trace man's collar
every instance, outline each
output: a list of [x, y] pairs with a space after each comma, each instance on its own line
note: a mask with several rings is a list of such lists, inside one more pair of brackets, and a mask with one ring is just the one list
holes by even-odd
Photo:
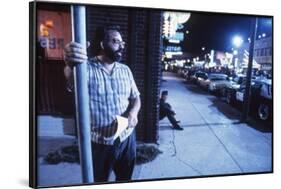
[[[97, 58], [97, 56], [91, 59], [90, 60], [90, 61], [95, 62], [97, 67], [101, 69], [103, 68], [103, 65], [101, 64], [103, 64], [100, 59]], [[119, 68], [121, 68], [121, 63], [117, 62], [112, 63], [114, 64], [113, 70]]]
[[122, 67], [121, 63], [117, 62], [111, 63], [114, 64], [111, 72], [112, 73], [108, 73], [108, 72], [105, 67], [104, 67], [102, 62], [96, 57], [91, 58], [89, 60], [90, 64], [91, 64], [97, 68], [104, 71], [109, 74], [111, 75], [118, 69]]

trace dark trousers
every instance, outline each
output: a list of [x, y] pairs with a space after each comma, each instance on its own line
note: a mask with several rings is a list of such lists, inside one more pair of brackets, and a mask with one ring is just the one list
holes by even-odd
[[92, 141], [92, 152], [94, 172], [94, 182], [107, 182], [109, 178], [111, 171], [113, 170], [116, 176], [116, 181], [127, 181], [131, 180], [134, 168], [136, 156], [136, 145], [135, 132], [133, 132], [126, 140], [120, 143], [118, 138], [114, 144], [115, 145], [106, 145], [94, 143]]
[[160, 114], [159, 119], [161, 120], [166, 117], [167, 117], [169, 121], [170, 121], [173, 126], [179, 126], [175, 118], [175, 113], [172, 109], [170, 104], [166, 103], [165, 103], [161, 106], [160, 107]]

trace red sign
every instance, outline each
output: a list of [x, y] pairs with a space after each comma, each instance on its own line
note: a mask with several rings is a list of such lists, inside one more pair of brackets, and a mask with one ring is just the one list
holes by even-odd
[[37, 19], [38, 17], [37, 24], [37, 31], [38, 43], [40, 47], [44, 49], [45, 55], [44, 57], [47, 59], [54, 59], [59, 60], [63, 59], [63, 49], [65, 45], [71, 41], [71, 20], [70, 13], [68, 12], [49, 11], [45, 10], [38, 10], [37, 15], [38, 13]]

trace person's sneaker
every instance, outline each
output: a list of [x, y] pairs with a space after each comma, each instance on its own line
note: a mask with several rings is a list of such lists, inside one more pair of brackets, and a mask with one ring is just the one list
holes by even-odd
[[173, 129], [179, 130], [183, 130], [183, 128], [177, 125], [178, 126], [174, 126]]

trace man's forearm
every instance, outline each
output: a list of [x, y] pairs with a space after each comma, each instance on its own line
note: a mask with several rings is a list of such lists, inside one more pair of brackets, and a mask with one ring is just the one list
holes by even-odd
[[140, 97], [139, 96], [135, 97], [137, 98], [131, 99], [130, 103], [130, 107], [131, 107], [129, 112], [128, 119], [128, 126], [131, 127], [135, 127], [137, 125], [138, 121], [138, 113], [140, 109], [141, 105]]
[[137, 97], [131, 100], [131, 108], [129, 112], [131, 114], [133, 114], [137, 116], [138, 113], [141, 107], [141, 101], [139, 96], [137, 96]]

